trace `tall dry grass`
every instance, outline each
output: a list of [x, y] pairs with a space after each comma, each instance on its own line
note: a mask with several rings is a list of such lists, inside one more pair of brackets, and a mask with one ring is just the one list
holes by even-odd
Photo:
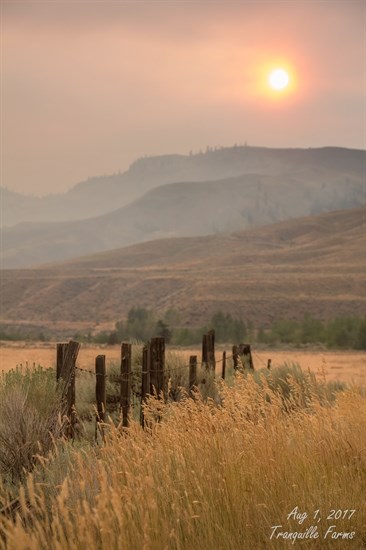
[[[366, 544], [365, 496], [366, 492], [366, 397], [352, 388], [339, 393], [331, 406], [309, 378], [305, 405], [301, 388], [294, 379], [290, 398], [291, 406], [285, 406], [281, 392], [263, 378], [261, 386], [250, 376], [246, 378], [239, 376], [231, 388], [222, 384], [219, 389], [220, 405], [199, 395], [166, 405], [152, 398], [145, 409], [150, 428], [144, 431], [134, 422], [127, 433], [112, 424], [107, 427], [106, 445], [98, 448], [77, 448], [66, 445], [36, 469], [21, 491], [21, 508], [15, 519], [0, 517], [0, 547], [12, 550], [70, 549], [187, 550], [254, 550], [264, 548], [291, 548], [291, 541], [271, 538], [272, 526], [282, 525], [281, 531], [302, 532], [315, 525], [320, 537], [297, 542], [303, 549], [362, 549]], [[323, 539], [328, 526], [334, 524], [338, 532], [356, 532], [351, 540]], [[326, 520], [331, 509], [356, 510], [350, 519]], [[301, 523], [287, 516], [296, 507], [310, 516]], [[312, 518], [318, 508], [322, 518], [319, 523]], [[158, 415], [162, 420], [158, 423], [151, 421]], [[6, 490], [2, 488], [2, 499], [6, 499]]]

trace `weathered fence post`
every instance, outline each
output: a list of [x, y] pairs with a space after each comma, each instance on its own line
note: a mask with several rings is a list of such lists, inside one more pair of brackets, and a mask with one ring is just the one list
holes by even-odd
[[249, 369], [254, 370], [253, 360], [252, 357], [251, 348], [250, 344], [240, 344], [239, 349], [241, 354], [247, 359], [249, 365]]
[[190, 356], [189, 361], [189, 395], [192, 396], [194, 386], [196, 386], [197, 382], [197, 356]]
[[57, 353], [56, 360], [56, 380], [58, 381], [61, 376], [61, 374], [63, 366], [65, 353], [68, 345], [67, 343], [58, 343], [57, 346], [57, 350], [56, 355]]
[[155, 390], [158, 398], [161, 399], [161, 392], [165, 397], [165, 378], [164, 374], [165, 366], [165, 339], [162, 337], [156, 337], [151, 339], [149, 347], [150, 355], [149, 359], [150, 365], [150, 392], [153, 396]]
[[150, 368], [149, 351], [150, 345], [148, 344], [143, 347], [142, 364], [142, 370], [141, 393], [141, 404], [140, 417], [140, 421], [142, 428], [145, 428], [145, 421], [143, 407], [145, 400], [150, 388]]
[[225, 379], [226, 369], [226, 351], [223, 352], [222, 363], [222, 379]]
[[208, 364], [210, 369], [214, 371], [215, 371], [216, 364], [215, 357], [215, 330], [210, 330], [207, 335], [208, 345]]
[[208, 355], [208, 338], [207, 334], [204, 334], [202, 337], [202, 365], [204, 368], [208, 368], [208, 364], [209, 360]]
[[97, 442], [98, 434], [98, 427], [100, 431], [104, 442], [104, 432], [103, 427], [99, 425], [105, 421], [106, 405], [106, 374], [105, 359], [105, 355], [98, 355], [95, 360], [96, 388], [96, 395], [97, 409], [95, 429], [95, 439]]
[[106, 376], [105, 355], [97, 355], [95, 362], [96, 386], [97, 417], [97, 423], [105, 421], [106, 403]]
[[121, 378], [120, 395], [120, 399], [122, 414], [122, 427], [128, 427], [129, 423], [130, 398], [131, 376], [131, 361], [132, 359], [131, 344], [127, 343], [122, 343], [121, 350]]
[[233, 365], [234, 371], [237, 371], [238, 367], [238, 357], [239, 355], [238, 350], [238, 346], [234, 345], [233, 344], [232, 349]]
[[211, 330], [207, 334], [202, 335], [202, 364], [205, 368], [215, 370], [215, 330]]
[[57, 359], [59, 362], [57, 366], [56, 373], [63, 382], [61, 398], [61, 419], [65, 416], [69, 419], [69, 425], [66, 431], [66, 435], [73, 439], [74, 435], [74, 428], [76, 421], [75, 396], [75, 373], [76, 361], [80, 346], [78, 342], [70, 340], [68, 344], [61, 344], [57, 348]]

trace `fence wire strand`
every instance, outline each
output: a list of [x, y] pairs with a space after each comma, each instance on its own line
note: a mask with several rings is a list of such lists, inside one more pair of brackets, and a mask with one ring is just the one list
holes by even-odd
[[[90, 375], [97, 376], [104, 376], [116, 382], [124, 380], [128, 380], [128, 378], [137, 374], [136, 371], [132, 371], [120, 375], [108, 374], [104, 375], [101, 373], [96, 373], [90, 370], [76, 366], [75, 365], [75, 369], [81, 372], [86, 373]], [[157, 369], [141, 370], [141, 374], [154, 373], [169, 372], [179, 370], [188, 369], [193, 365], [187, 364], [174, 367], [168, 367], [161, 369]], [[194, 365], [200, 368], [204, 366], [206, 367], [210, 367], [210, 362], [201, 362], [203, 361], [194, 363]], [[214, 361], [214, 366], [223, 362], [224, 358], [222, 358]], [[235, 356], [233, 354], [226, 356], [226, 360], [233, 358]]]

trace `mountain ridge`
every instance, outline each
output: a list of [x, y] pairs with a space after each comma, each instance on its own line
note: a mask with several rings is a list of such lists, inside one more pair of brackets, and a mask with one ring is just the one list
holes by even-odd
[[336, 166], [338, 171], [341, 167], [360, 170], [365, 174], [366, 168], [365, 151], [339, 147], [305, 148], [280, 148], [241, 146], [209, 149], [204, 153], [185, 155], [174, 154], [140, 158], [133, 162], [126, 172], [102, 176], [91, 177], [71, 187], [67, 192], [52, 194], [41, 197], [17, 193], [1, 186], [1, 199], [4, 205], [0, 225], [10, 227], [22, 221], [68, 221], [87, 218], [104, 214], [118, 207], [124, 206], [156, 186], [179, 181], [202, 181], [210, 179], [220, 179], [237, 176], [252, 171], [256, 173], [272, 174], [279, 170], [283, 172], [283, 165], [287, 165], [287, 170], [293, 170], [300, 163], [307, 162]]

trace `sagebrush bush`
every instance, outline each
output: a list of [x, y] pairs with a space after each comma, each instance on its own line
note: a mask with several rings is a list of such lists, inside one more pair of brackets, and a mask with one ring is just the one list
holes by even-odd
[[14, 483], [21, 481], [33, 467], [37, 455], [48, 453], [53, 444], [53, 438], [59, 435], [61, 428], [57, 429], [60, 397], [60, 392], [56, 384], [55, 373], [54, 369], [43, 369], [39, 367], [34, 369], [24, 368], [19, 368], [1, 374], [0, 379], [0, 473], [3, 478]]
[[322, 380], [313, 372], [309, 371], [304, 371], [297, 363], [289, 364], [285, 364], [272, 370], [265, 368], [254, 371], [245, 370], [242, 374], [246, 377], [253, 376], [255, 381], [263, 388], [263, 383], [267, 384], [272, 391], [280, 395], [285, 409], [295, 406], [310, 407], [313, 401], [328, 404], [334, 401], [338, 392], [345, 390], [347, 384], [339, 382], [329, 382], [325, 383], [325, 376]]
[[41, 416], [47, 416], [53, 408], [55, 403], [56, 383], [55, 373], [54, 369], [38, 366], [34, 368], [24, 367], [18, 367], [9, 371], [0, 373], [0, 396], [1, 400], [15, 389], [23, 392], [26, 397], [28, 404], [34, 406]]

